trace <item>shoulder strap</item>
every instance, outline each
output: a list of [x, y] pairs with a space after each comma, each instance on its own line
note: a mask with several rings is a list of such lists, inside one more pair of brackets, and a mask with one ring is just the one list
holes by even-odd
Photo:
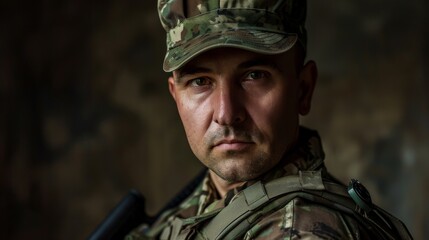
[[[277, 179], [266, 184], [263, 184], [259, 181], [243, 190], [237, 197], [236, 199], [227, 206], [202, 229], [204, 235], [208, 237], [208, 239], [221, 239], [229, 232], [233, 230], [236, 226], [240, 224], [240, 228], [246, 229], [250, 227], [250, 223], [244, 219], [254, 210], [270, 201], [270, 200], [282, 195], [300, 191], [305, 189], [312, 190], [323, 190], [325, 189], [323, 184], [320, 171], [310, 171], [308, 172], [300, 172], [299, 176], [292, 175]], [[236, 229], [235, 231], [242, 231]]]
[[379, 219], [374, 220], [355, 211], [357, 206], [354, 202], [348, 195], [346, 186], [330, 182], [324, 182], [321, 175], [321, 171], [300, 171], [298, 175], [293, 175], [273, 180], [265, 184], [258, 182], [250, 186], [244, 190], [227, 206], [214, 217], [206, 226], [201, 229], [201, 234], [208, 239], [233, 239], [239, 236], [245, 232], [255, 223], [248, 218], [256, 210], [271, 202], [276, 201], [277, 206], [282, 206], [296, 197], [301, 197], [327, 206], [354, 216], [363, 224], [377, 232], [379, 236], [391, 236], [390, 239], [399, 239], [394, 236], [400, 236], [400, 239], [412, 239], [410, 235], [402, 223], [397, 219], [376, 207], [374, 213]]

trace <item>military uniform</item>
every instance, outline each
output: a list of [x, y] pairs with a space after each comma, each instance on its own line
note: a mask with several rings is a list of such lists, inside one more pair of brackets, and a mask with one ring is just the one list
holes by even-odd
[[[369, 195], [359, 182], [355, 181], [348, 188], [336, 180], [328, 173], [323, 161], [324, 155], [317, 132], [304, 128], [300, 128], [298, 140], [293, 148], [288, 150], [276, 166], [258, 178], [228, 192], [224, 197], [220, 197], [208, 174], [190, 196], [179, 205], [164, 212], [152, 226], [143, 225], [131, 232], [126, 239], [292, 239], [410, 239], [411, 237], [401, 222], [373, 204]], [[307, 34], [305, 28], [306, 0], [158, 0], [158, 10], [161, 22], [167, 34], [167, 50], [163, 67], [166, 72], [177, 70], [201, 53], [217, 47], [231, 47], [268, 55], [284, 53], [298, 43], [306, 51]]]
[[[221, 211], [238, 200], [241, 193], [256, 183], [267, 183], [290, 176], [299, 176], [306, 173], [318, 173], [324, 180], [326, 186], [330, 182], [338, 186], [342, 186], [345, 192], [347, 187], [338, 183], [327, 171], [323, 161], [324, 155], [318, 134], [314, 131], [301, 127], [298, 145], [286, 154], [279, 165], [263, 176], [238, 188], [231, 190], [222, 199], [218, 194], [208, 174], [191, 196], [177, 207], [164, 213], [150, 229], [143, 225], [128, 235], [126, 239], [130, 240], [145, 239], [213, 239], [206, 235], [208, 226]], [[288, 201], [282, 200], [281, 196], [276, 198], [277, 202], [273, 200], [254, 210], [245, 220], [251, 223], [240, 233], [233, 237], [243, 239], [375, 239], [374, 230], [365, 225], [350, 211], [344, 211], [339, 207], [326, 204], [319, 199], [297, 196], [290, 192]], [[318, 189], [319, 185], [312, 187], [323, 195], [324, 189]], [[281, 184], [285, 186], [295, 184], [286, 180]], [[225, 235], [220, 238], [230, 239]], [[361, 208], [356, 203], [356, 209]]]

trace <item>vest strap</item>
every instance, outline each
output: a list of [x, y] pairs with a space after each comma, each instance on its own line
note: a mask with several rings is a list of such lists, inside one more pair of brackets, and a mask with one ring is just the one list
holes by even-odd
[[325, 189], [321, 175], [321, 171], [300, 171], [298, 175], [292, 175], [283, 177], [264, 184], [259, 181], [250, 186], [244, 190], [227, 206], [202, 229], [202, 232], [205, 237], [209, 239], [222, 239], [228, 232], [239, 232], [250, 227], [250, 223], [246, 218], [252, 211], [266, 203], [271, 199], [275, 198], [281, 195], [304, 190], [316, 190], [320, 191]]
[[356, 204], [350, 197], [347, 192], [347, 187], [337, 183], [323, 181], [321, 170], [317, 171], [300, 171], [298, 175], [292, 175], [279, 178], [264, 184], [259, 181], [242, 191], [229, 205], [224, 208], [206, 225], [200, 229], [199, 233], [206, 239], [214, 240], [223, 239], [235, 239], [247, 231], [254, 223], [250, 217], [255, 211], [270, 202], [275, 202], [275, 206], [280, 207], [297, 197], [301, 197], [329, 207], [353, 216], [367, 228], [372, 229], [379, 239], [396, 239], [399, 235], [401, 239], [413, 239], [403, 223], [380, 208], [374, 205], [371, 214], [377, 214], [377, 217], [359, 214], [360, 210]]

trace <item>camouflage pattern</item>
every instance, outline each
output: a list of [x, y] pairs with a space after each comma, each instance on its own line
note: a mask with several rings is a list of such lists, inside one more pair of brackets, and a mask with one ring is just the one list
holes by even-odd
[[[270, 203], [255, 212], [251, 217], [258, 219], [257, 224], [253, 226], [244, 234], [243, 239], [370, 239], [367, 231], [360, 226], [356, 220], [345, 214], [312, 201], [299, 198], [295, 198], [279, 209], [273, 209], [276, 203]], [[208, 175], [193, 194], [178, 207], [163, 214], [151, 228], [140, 227], [127, 236], [126, 240], [147, 239], [174, 239], [174, 231], [179, 231], [180, 235], [186, 236], [182, 239], [207, 239], [198, 231], [201, 227], [227, 205], [232, 202], [241, 190], [254, 183], [249, 181], [243, 186], [228, 192], [224, 198], [219, 197]], [[288, 175], [297, 175], [300, 170], [321, 170], [324, 178], [333, 180], [327, 172], [323, 162], [324, 155], [319, 136], [313, 131], [301, 127], [298, 147], [285, 156], [281, 164], [260, 178], [264, 183]], [[183, 219], [188, 225], [178, 227], [175, 223], [178, 218]]]
[[238, 0], [234, 1], [220, 0], [158, 0], [158, 10], [161, 22], [167, 33], [167, 51], [164, 62], [164, 70], [168, 72], [175, 70], [199, 54], [210, 49], [218, 47], [235, 47], [266, 54], [276, 54], [289, 50], [298, 40], [305, 49], [307, 39], [305, 27], [306, 9], [306, 0]]

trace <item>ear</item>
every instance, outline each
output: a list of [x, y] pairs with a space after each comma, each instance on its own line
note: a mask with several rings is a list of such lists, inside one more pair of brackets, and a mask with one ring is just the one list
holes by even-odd
[[304, 65], [299, 74], [299, 82], [300, 80], [299, 89], [300, 94], [299, 97], [299, 113], [304, 116], [308, 114], [311, 108], [311, 102], [313, 94], [317, 80], [318, 74], [316, 63], [313, 61], [309, 61]]
[[175, 85], [175, 81], [173, 76], [170, 76], [168, 79], [169, 91], [172, 96], [174, 100], [176, 100]]

